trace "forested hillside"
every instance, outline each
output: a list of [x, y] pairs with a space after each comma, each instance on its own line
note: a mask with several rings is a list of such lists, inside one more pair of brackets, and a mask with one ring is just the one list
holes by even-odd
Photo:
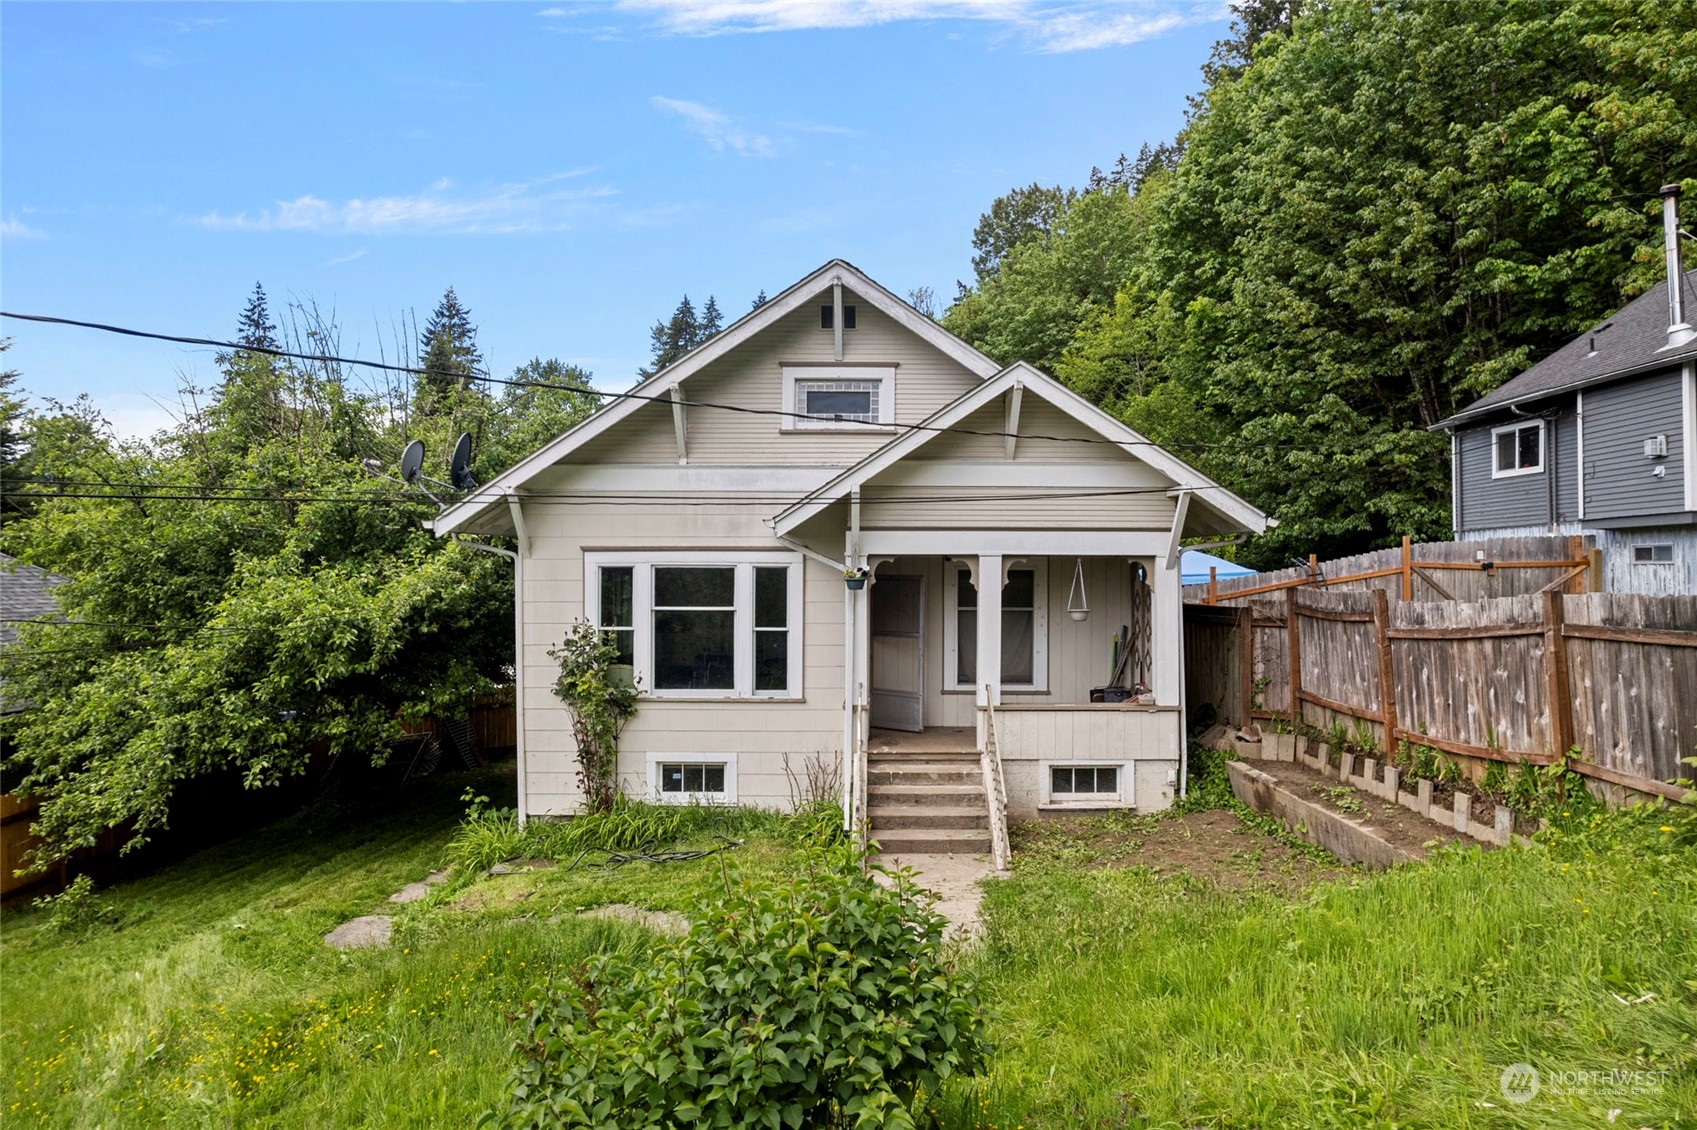
[[1239, 552], [1249, 564], [1280, 566], [1291, 554], [1336, 556], [1410, 536], [1443, 540], [1449, 533], [1447, 438], [1425, 430], [1657, 281], [1661, 272], [1658, 186], [1675, 180], [1697, 190], [1697, 4], [1631, 0], [1599, 2], [1301, 3], [1296, 0], [1251, 0], [1203, 73], [1206, 84], [1180, 137], [1073, 190], [1033, 185], [995, 201], [975, 233], [976, 277], [942, 318], [946, 326], [1001, 360], [1029, 359], [1279, 517], [1280, 528]]

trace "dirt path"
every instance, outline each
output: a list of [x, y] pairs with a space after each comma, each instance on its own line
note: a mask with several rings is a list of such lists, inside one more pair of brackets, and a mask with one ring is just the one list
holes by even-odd
[[1348, 874], [1350, 870], [1334, 860], [1326, 861], [1243, 824], [1235, 813], [1225, 810], [1210, 810], [1181, 816], [1032, 821], [1021, 823], [1013, 829], [1016, 854], [1063, 853], [1089, 867], [1144, 867], [1155, 873], [1183, 874], [1229, 890], [1265, 885], [1293, 892], [1319, 881]]

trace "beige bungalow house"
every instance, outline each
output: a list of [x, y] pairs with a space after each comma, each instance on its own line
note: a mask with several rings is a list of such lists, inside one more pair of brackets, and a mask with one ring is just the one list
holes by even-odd
[[1185, 790], [1180, 539], [1260, 532], [1270, 523], [1263, 513], [1028, 364], [998, 365], [847, 263], [834, 259], [439, 515], [434, 532], [517, 539], [519, 808], [524, 818], [571, 815], [579, 804], [570, 717], [551, 689], [556, 670], [546, 654], [580, 618], [613, 633], [642, 693], [620, 745], [619, 768], [624, 791], [660, 801], [790, 805], [790, 772], [825, 765], [843, 782], [845, 820], [904, 850], [1002, 848], [1006, 816], [1109, 808], [1163, 809]]

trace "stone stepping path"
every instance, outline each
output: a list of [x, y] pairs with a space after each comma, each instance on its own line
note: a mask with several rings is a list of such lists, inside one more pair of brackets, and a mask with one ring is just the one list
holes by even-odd
[[[345, 922], [325, 936], [324, 945], [342, 951], [367, 948], [383, 948], [390, 944], [394, 919], [387, 915], [363, 915]], [[444, 870], [429, 874], [423, 881], [409, 884], [387, 898], [390, 903], [403, 904], [421, 900], [430, 893], [431, 888], [448, 880], [449, 872]]]

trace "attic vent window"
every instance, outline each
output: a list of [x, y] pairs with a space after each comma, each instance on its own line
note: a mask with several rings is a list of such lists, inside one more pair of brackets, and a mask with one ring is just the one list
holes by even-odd
[[1633, 546], [1633, 563], [1638, 564], [1653, 564], [1672, 563], [1674, 559], [1673, 552], [1673, 545], [1669, 543], [1643, 544]]
[[[820, 329], [829, 330], [834, 328], [834, 321], [833, 306], [824, 304], [820, 308]], [[843, 305], [843, 329], [852, 330], [856, 328], [856, 308], [852, 305]]]
[[895, 368], [886, 366], [821, 366], [800, 365], [784, 367], [785, 411], [791, 414], [783, 420], [782, 427], [785, 431], [811, 430], [886, 428], [894, 423]]
[[1498, 478], [1539, 473], [1543, 471], [1544, 422], [1537, 420], [1492, 429], [1493, 465], [1493, 478]]

